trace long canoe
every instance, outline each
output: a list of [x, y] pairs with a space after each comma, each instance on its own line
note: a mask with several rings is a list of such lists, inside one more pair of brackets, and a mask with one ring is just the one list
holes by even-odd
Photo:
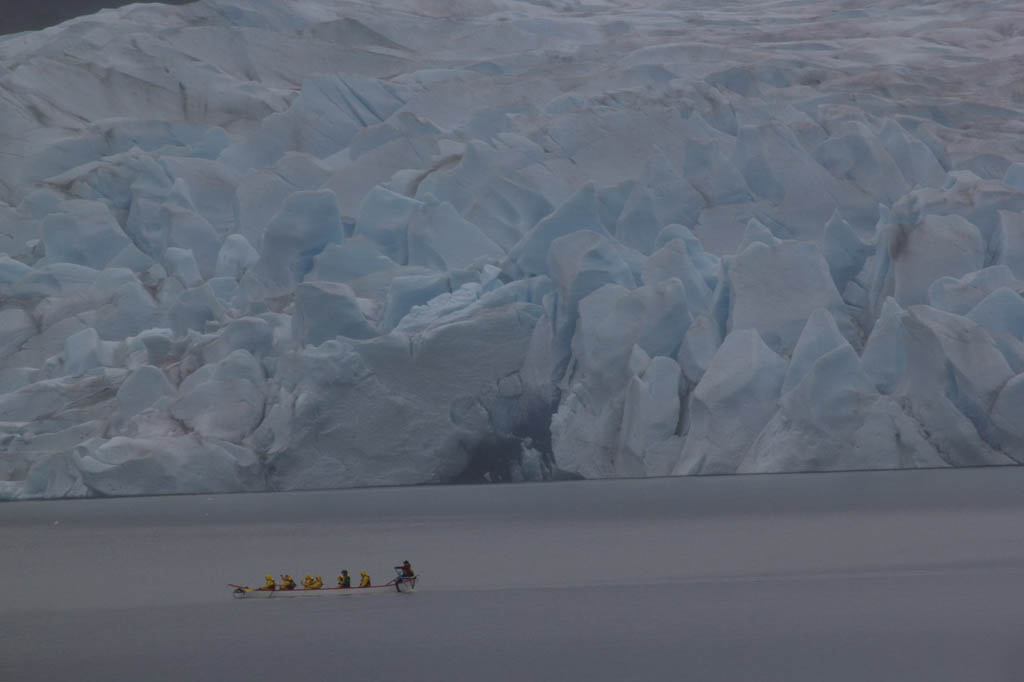
[[368, 587], [326, 588], [313, 589], [301, 588], [289, 590], [267, 590], [234, 584], [227, 584], [232, 590], [232, 597], [240, 599], [259, 599], [308, 597], [333, 595], [338, 596], [351, 596], [377, 594], [385, 593], [390, 590], [402, 593], [414, 592], [419, 576], [410, 576], [396, 579], [382, 585], [373, 585]]

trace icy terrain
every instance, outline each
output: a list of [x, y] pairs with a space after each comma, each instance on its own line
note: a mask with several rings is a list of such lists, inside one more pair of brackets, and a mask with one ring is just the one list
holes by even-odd
[[401, 0], [207, 0], [188, 6], [133, 5], [41, 31], [0, 37], [0, 461], [0, 498], [335, 487], [456, 481], [1006, 464], [1024, 460], [1024, 12], [1017, 2], [880, 2], [865, 10], [830, 2], [556, 2]]

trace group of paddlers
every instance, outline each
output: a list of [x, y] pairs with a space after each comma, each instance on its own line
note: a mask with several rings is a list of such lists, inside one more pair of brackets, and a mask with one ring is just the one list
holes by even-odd
[[[282, 591], [295, 590], [298, 586], [290, 574], [284, 574], [280, 576], [280, 582], [275, 581], [271, 574], [266, 574], [265, 579], [265, 585], [258, 589], [265, 591]], [[322, 589], [324, 584], [322, 577], [318, 575], [314, 577], [310, 574], [306, 574], [301, 583], [302, 588], [308, 590]], [[413, 577], [415, 574], [409, 561], [404, 561], [401, 565], [395, 567], [397, 578]], [[347, 570], [342, 570], [337, 579], [337, 588], [352, 588], [351, 578]], [[360, 574], [359, 588], [372, 587], [371, 577], [364, 569]]]

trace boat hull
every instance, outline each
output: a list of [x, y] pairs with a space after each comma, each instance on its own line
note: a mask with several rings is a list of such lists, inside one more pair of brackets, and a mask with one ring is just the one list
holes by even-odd
[[228, 587], [232, 588], [232, 596], [237, 599], [279, 599], [324, 596], [365, 596], [377, 594], [386, 594], [390, 592], [409, 593], [414, 591], [418, 580], [418, 576], [398, 579], [383, 585], [364, 587], [305, 589], [283, 590], [264, 590], [241, 585], [229, 584]]

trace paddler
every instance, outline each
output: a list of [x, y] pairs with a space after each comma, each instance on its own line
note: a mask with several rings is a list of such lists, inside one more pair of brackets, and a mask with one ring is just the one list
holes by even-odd
[[310, 589], [321, 589], [323, 586], [323, 582], [322, 577], [318, 575], [311, 582]]
[[407, 560], [400, 566], [394, 567], [397, 569], [401, 569], [401, 577], [413, 577], [415, 574], [411, 565], [409, 561]]
[[351, 578], [347, 570], [342, 570], [340, 575], [338, 577], [338, 588], [351, 588]]
[[371, 580], [366, 570], [361, 570], [361, 578], [359, 586], [361, 588], [371, 587]]
[[305, 576], [302, 580], [301, 583], [304, 589], [312, 589], [312, 587], [314, 582], [310, 574], [305, 574]]
[[265, 576], [265, 585], [259, 589], [263, 591], [272, 591], [276, 590], [276, 584], [270, 573]]
[[280, 590], [294, 590], [296, 587], [296, 583], [289, 574], [284, 574], [286, 575], [281, 576], [281, 581]]

